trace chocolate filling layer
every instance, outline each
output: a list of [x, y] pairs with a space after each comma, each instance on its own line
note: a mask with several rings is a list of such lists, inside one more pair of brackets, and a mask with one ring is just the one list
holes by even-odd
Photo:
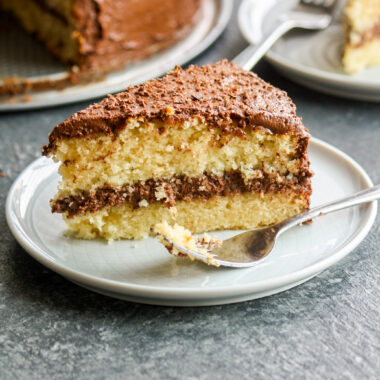
[[349, 41], [351, 46], [355, 48], [357, 48], [365, 44], [365, 43], [378, 36], [380, 36], [380, 22], [374, 26], [374, 27], [359, 35], [359, 39], [357, 42], [353, 43]]
[[282, 176], [276, 179], [270, 177], [266, 171], [258, 171], [258, 178], [248, 180], [243, 178], [241, 172], [237, 171], [225, 173], [222, 177], [207, 173], [199, 177], [187, 177], [181, 176], [168, 179], [150, 179], [144, 182], [123, 186], [119, 188], [104, 187], [93, 191], [84, 191], [77, 195], [73, 195], [63, 199], [51, 200], [52, 212], [62, 213], [67, 212], [68, 216], [83, 215], [86, 211], [95, 212], [107, 206], [119, 206], [126, 202], [130, 203], [136, 208], [157, 202], [163, 203], [169, 207], [175, 206], [176, 202], [183, 200], [190, 201], [194, 199], [202, 199], [206, 200], [217, 195], [226, 196], [242, 193], [278, 193], [289, 191], [309, 197], [311, 193], [310, 177], [313, 173], [306, 169], [297, 176]]

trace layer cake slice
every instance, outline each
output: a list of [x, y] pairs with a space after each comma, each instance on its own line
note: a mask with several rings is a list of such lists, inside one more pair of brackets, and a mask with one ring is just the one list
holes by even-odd
[[368, 66], [380, 65], [380, 0], [349, 0], [345, 9], [344, 15], [345, 43], [343, 55], [343, 64], [346, 72], [353, 73], [363, 69]]
[[135, 239], [147, 236], [152, 226], [161, 221], [175, 222], [196, 233], [212, 230], [250, 228], [276, 223], [308, 208], [311, 191], [311, 175], [307, 153], [309, 133], [296, 113], [296, 108], [286, 93], [265, 82], [256, 75], [224, 60], [213, 65], [191, 66], [185, 70], [178, 67], [163, 78], [129, 88], [73, 115], [53, 129], [49, 136], [49, 144], [43, 148], [43, 154], [61, 163], [59, 171], [62, 177], [56, 197], [51, 200], [52, 211], [62, 213], [69, 228], [82, 238]]

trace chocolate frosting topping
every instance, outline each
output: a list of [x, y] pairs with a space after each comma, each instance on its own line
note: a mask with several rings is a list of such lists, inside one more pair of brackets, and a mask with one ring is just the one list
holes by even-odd
[[129, 88], [116, 95], [111, 95], [99, 102], [73, 115], [55, 127], [49, 136], [49, 145], [43, 148], [45, 156], [55, 149], [57, 141], [64, 138], [82, 137], [97, 134], [117, 134], [125, 125], [128, 118], [138, 118], [144, 121], [162, 121], [170, 125], [176, 125], [195, 117], [204, 119], [205, 123], [211, 127], [221, 127], [224, 133], [236, 133], [244, 136], [245, 126], [252, 125], [269, 129], [272, 133], [281, 134], [292, 132], [305, 136], [308, 132], [301, 120], [296, 114], [296, 107], [286, 93], [265, 82], [254, 73], [246, 71], [233, 63], [224, 60], [212, 65], [207, 65], [200, 67], [193, 65], [185, 70], [179, 67], [162, 78]]
[[73, 13], [79, 28], [78, 39], [80, 51], [79, 67], [83, 70], [89, 70], [93, 72], [106, 71], [120, 66], [129, 61], [135, 61], [143, 58], [170, 45], [188, 33], [196, 18], [197, 12], [201, 5], [201, 0], [139, 0], [135, 1], [117, 0], [75, 0], [73, 7]]

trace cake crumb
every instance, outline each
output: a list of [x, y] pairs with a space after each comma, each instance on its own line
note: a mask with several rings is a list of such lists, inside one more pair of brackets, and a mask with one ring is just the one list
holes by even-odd
[[169, 208], [169, 212], [171, 216], [174, 220], [176, 219], [178, 215], [178, 211], [176, 207], [174, 206], [173, 206]]
[[149, 205], [149, 203], [144, 199], [142, 200], [138, 203], [139, 207], [148, 207]]
[[172, 107], [167, 107], [166, 110], [166, 115], [173, 115], [174, 113], [174, 108]]
[[180, 150], [187, 150], [189, 148], [189, 144], [186, 142], [182, 142], [180, 146]]
[[167, 200], [168, 198], [167, 193], [166, 193], [164, 184], [159, 185], [161, 186], [156, 187], [155, 196], [158, 201], [163, 200], [161, 199]]
[[[191, 259], [192, 261], [196, 260], [203, 261], [192, 256], [190, 256], [176, 248], [171, 242], [175, 243], [176, 245], [181, 246], [188, 250], [192, 250], [205, 256], [205, 263], [218, 267], [220, 264], [214, 259], [215, 255], [211, 251], [222, 246], [222, 241], [205, 233], [200, 237], [193, 236], [191, 232], [180, 225], [176, 224], [173, 227], [168, 224], [166, 220], [155, 225], [152, 230], [153, 236], [157, 238], [165, 247], [169, 252], [171, 254], [178, 257], [185, 257]], [[171, 241], [170, 243], [167, 239]]]

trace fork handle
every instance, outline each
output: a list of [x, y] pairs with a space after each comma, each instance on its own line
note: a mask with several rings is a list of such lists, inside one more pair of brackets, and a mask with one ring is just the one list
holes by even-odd
[[294, 23], [290, 20], [286, 20], [280, 24], [263, 40], [258, 44], [250, 45], [246, 48], [238, 55], [232, 60], [234, 62], [241, 67], [248, 71], [252, 69], [256, 64], [265, 54], [278, 39], [283, 36], [286, 32], [295, 27]]
[[380, 184], [379, 184], [372, 187], [357, 193], [341, 199], [327, 203], [295, 216], [279, 224], [281, 232], [283, 232], [288, 229], [300, 223], [305, 222], [313, 218], [344, 209], [346, 208], [380, 199]]

